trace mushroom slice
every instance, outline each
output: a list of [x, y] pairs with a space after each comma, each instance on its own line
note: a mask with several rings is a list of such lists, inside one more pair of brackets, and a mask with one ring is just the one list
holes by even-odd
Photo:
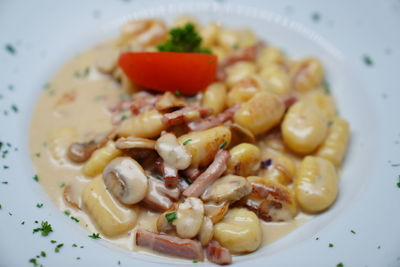
[[172, 109], [185, 107], [187, 105], [186, 102], [181, 99], [177, 98], [175, 95], [170, 92], [165, 92], [159, 99], [156, 104], [155, 106], [157, 110], [162, 111], [167, 111]]
[[128, 138], [121, 137], [123, 138], [119, 138], [116, 142], [116, 147], [119, 149], [132, 149], [136, 148], [143, 149], [154, 149], [155, 147], [156, 142], [153, 140], [144, 138], [132, 137], [126, 137]]
[[74, 208], [75, 208], [80, 210], [81, 208], [80, 201], [79, 197], [78, 200], [76, 194], [73, 195], [73, 191], [71, 185], [66, 185], [64, 188], [63, 193], [63, 197], [64, 201]]
[[168, 133], [161, 136], [157, 141], [155, 145], [155, 148], [163, 160], [165, 165], [173, 168], [178, 170], [182, 170], [188, 168], [191, 162], [191, 155], [186, 151], [185, 147], [178, 142], [176, 136], [170, 133]]
[[206, 254], [207, 258], [209, 261], [219, 265], [228, 265], [232, 263], [232, 256], [229, 250], [221, 246], [218, 242], [214, 240], [215, 241], [210, 242], [207, 247], [206, 250]]
[[285, 186], [275, 182], [267, 180], [255, 176], [251, 176], [247, 178], [252, 185], [252, 193], [245, 198], [245, 204], [247, 208], [253, 211], [262, 219], [266, 221], [272, 221], [277, 222], [288, 221], [295, 217], [298, 210], [293, 192]]
[[204, 216], [203, 220], [198, 237], [199, 240], [202, 245], [205, 246], [212, 240], [213, 234], [214, 233], [213, 228], [213, 223], [211, 219], [209, 217], [205, 216]]
[[148, 181], [148, 190], [146, 195], [144, 201], [149, 207], [153, 209], [165, 211], [171, 208], [173, 204], [172, 200], [177, 201], [175, 200], [179, 200], [180, 192], [179, 188], [170, 189], [166, 187], [163, 181], [151, 177]]
[[204, 204], [205, 214], [207, 216], [211, 219], [214, 224], [218, 222], [223, 219], [229, 208], [229, 203], [227, 202], [222, 202], [217, 204], [213, 202], [208, 202]]
[[90, 158], [94, 151], [102, 147], [110, 140], [114, 139], [116, 134], [115, 129], [114, 129], [109, 132], [98, 136], [92, 140], [82, 143], [74, 143], [69, 146], [67, 153], [68, 158], [72, 161], [77, 163], [81, 163], [86, 161]]
[[103, 73], [107, 74], [111, 74], [115, 69], [117, 65], [118, 57], [120, 53], [120, 52], [116, 47], [110, 46], [106, 46], [98, 48], [100, 50], [96, 59], [95, 62], [96, 67]]
[[252, 189], [251, 185], [244, 177], [233, 175], [226, 175], [213, 183], [203, 194], [201, 198], [204, 201], [213, 201], [217, 203], [224, 201], [234, 202], [251, 193]]
[[254, 143], [256, 139], [255, 138], [254, 134], [249, 130], [238, 124], [237, 124], [233, 123], [235, 124], [230, 125], [230, 129], [232, 134], [231, 142], [230, 143], [230, 147], [233, 147], [241, 143]]
[[131, 158], [129, 157], [118, 157], [111, 161], [103, 171], [103, 180], [106, 187], [108, 191], [119, 200], [122, 204], [135, 204], [143, 200], [147, 192], [148, 187], [148, 183], [147, 178], [141, 165]]
[[178, 237], [159, 234], [153, 233], [145, 230], [139, 229], [136, 233], [135, 241], [137, 246], [147, 247], [155, 251], [169, 255], [181, 257], [188, 259], [203, 261], [204, 257], [203, 250], [201, 244], [197, 241], [189, 239], [183, 239]]
[[184, 238], [192, 238], [196, 236], [199, 232], [202, 225], [204, 214], [204, 208], [203, 203], [200, 199], [192, 197], [188, 197], [184, 202], [179, 204], [177, 211], [177, 219], [173, 221], [173, 225], [176, 225], [177, 236]]

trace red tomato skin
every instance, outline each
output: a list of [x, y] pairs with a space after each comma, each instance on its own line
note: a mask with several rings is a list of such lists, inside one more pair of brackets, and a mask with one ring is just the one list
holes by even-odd
[[119, 65], [128, 77], [135, 83], [147, 88], [162, 92], [167, 91], [177, 92], [177, 90], [186, 95], [193, 95], [204, 89], [216, 79], [217, 57], [211, 54], [189, 53], [163, 52], [128, 52], [120, 55], [119, 60]]

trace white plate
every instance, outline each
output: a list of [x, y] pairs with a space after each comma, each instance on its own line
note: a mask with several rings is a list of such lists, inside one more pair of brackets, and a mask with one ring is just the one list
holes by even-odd
[[[251, 28], [263, 39], [284, 49], [291, 57], [316, 56], [322, 60], [327, 72], [327, 76], [343, 117], [350, 121], [352, 134], [350, 148], [343, 169], [338, 200], [332, 208], [284, 238], [249, 255], [234, 258], [235, 264], [246, 266], [335, 266], [341, 262], [345, 266], [400, 266], [400, 229], [397, 225], [400, 215], [396, 204], [400, 203], [399, 170], [400, 127], [398, 121], [400, 93], [399, 79], [400, 45], [400, 2], [393, 0], [374, 5], [358, 1], [334, 1], [328, 2], [304, 1], [300, 3], [263, 1], [172, 1], [117, 1], [39, 1], [0, 1], [0, 139], [3, 143], [0, 160], [0, 266], [33, 266], [28, 260], [45, 251], [48, 257], [36, 259], [45, 266], [118, 266], [118, 261], [124, 266], [151, 266], [173, 262], [164, 259], [130, 252], [115, 247], [102, 240], [92, 240], [87, 237], [88, 233], [63, 215], [48, 199], [40, 185], [32, 179], [34, 172], [28, 149], [28, 129], [32, 110], [44, 84], [66, 60], [99, 41], [117, 34], [118, 27], [129, 18], [158, 17], [170, 20], [182, 13], [194, 15], [202, 21], [220, 20], [226, 26]], [[32, 229], [38, 227], [35, 221], [50, 221], [55, 231], [47, 237], [32, 233]], [[51, 239], [64, 244], [59, 253], [55, 253]], [[372, 59], [373, 65], [367, 65], [363, 59], [366, 54]], [[5, 48], [10, 43], [15, 49], [15, 55]], [[45, 203], [43, 208], [37, 208], [35, 203]], [[9, 151], [5, 158], [1, 158], [3, 150]], [[13, 110], [12, 104], [19, 109]]]

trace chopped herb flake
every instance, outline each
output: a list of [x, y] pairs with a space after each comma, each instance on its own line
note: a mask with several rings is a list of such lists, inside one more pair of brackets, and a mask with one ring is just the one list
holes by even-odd
[[374, 63], [371, 58], [367, 55], [364, 55], [363, 58], [364, 63], [368, 66], [372, 66]]
[[9, 44], [6, 44], [5, 46], [5, 50], [10, 54], [14, 55], [16, 54], [16, 50], [13, 45]]
[[61, 243], [57, 245], [54, 250], [57, 254], [60, 250], [64, 245], [65, 244]]
[[64, 210], [64, 214], [68, 216], [71, 214], [69, 210], [66, 210], [65, 212]]
[[51, 240], [50, 243], [55, 244], [53, 243], [57, 243], [57, 241], [53, 240]]
[[329, 247], [333, 247], [335, 246], [331, 243], [329, 243]]
[[78, 260], [82, 259], [80, 257], [76, 257], [77, 261]]
[[400, 188], [400, 182], [397, 182], [397, 187]]
[[8, 184], [8, 181], [3, 181], [2, 184]]
[[5, 169], [9, 169], [9, 166], [5, 165], [3, 165], [4, 170]]
[[39, 158], [41, 155], [41, 153], [37, 152], [39, 153], [35, 153], [35, 156]]
[[315, 240], [319, 240], [319, 237], [316, 237]]
[[121, 261], [118, 261], [118, 265], [121, 265]]
[[42, 257], [46, 257], [46, 253], [43, 251], [42, 250], [40, 254]]
[[380, 244], [377, 248], [377, 249], [381, 249], [381, 248]]
[[398, 164], [391, 164], [392, 167], [400, 167], [400, 163], [396, 163]]
[[192, 260], [193, 263], [198, 263], [198, 260]]
[[120, 120], [122, 121], [127, 119], [129, 117], [125, 114], [122, 114]]
[[72, 244], [72, 247], [77, 247], [77, 245], [76, 244]]
[[65, 187], [66, 184], [65, 183], [61, 183], [60, 185], [60, 189], [61, 188]]
[[34, 267], [42, 267], [42, 265], [38, 263], [36, 259], [34, 258], [32, 258], [28, 261], [33, 264]]
[[73, 220], [78, 223], [81, 221], [75, 217], [71, 216], [71, 218], [70, 216], [71, 220]]
[[328, 81], [327, 80], [323, 80], [322, 84], [323, 84], [324, 93], [328, 95], [331, 94], [331, 87]]
[[18, 111], [18, 107], [17, 106], [13, 104], [12, 106], [11, 104], [11, 108], [16, 114]]
[[49, 236], [47, 235], [51, 232], [53, 232], [51, 224], [50, 224], [46, 221], [42, 221], [41, 226], [40, 228], [36, 228], [32, 231], [34, 232], [32, 233], [41, 232], [42, 237], [43, 236]]
[[339, 263], [338, 262], [337, 267], [344, 267], [343, 263]]
[[89, 237], [93, 239], [99, 239], [100, 237], [99, 233], [92, 233], [92, 234], [87, 237]]
[[195, 27], [192, 23], [188, 23], [181, 27], [176, 27], [169, 31], [170, 37], [166, 42], [162, 43], [157, 46], [158, 51], [167, 52], [184, 52], [207, 53], [211, 53], [210, 49], [201, 48], [201, 43], [202, 39], [196, 31]]
[[190, 178], [186, 178], [185, 180], [189, 185], [193, 183], [193, 180]]
[[10, 216], [14, 215], [10, 212], [8, 212], [9, 216]]
[[329, 121], [328, 122], [328, 127], [331, 127], [334, 123], [335, 122], [331, 120]]
[[227, 142], [225, 139], [223, 143], [219, 145], [219, 149], [223, 149], [227, 144]]
[[176, 96], [181, 96], [182, 94], [180, 90], [176, 90], [175, 93]]
[[185, 145], [189, 144], [192, 140], [193, 139], [188, 139], [184, 141], [183, 144], [184, 145]]
[[22, 220], [21, 225], [24, 225], [25, 223], [25, 221], [23, 221]]
[[314, 12], [311, 17], [314, 22], [319, 22], [321, 18], [320, 14], [316, 12]]
[[33, 179], [37, 182], [39, 181], [39, 179], [38, 175], [34, 175]]
[[176, 212], [173, 212], [165, 214], [165, 216], [168, 222], [171, 223], [176, 219], [177, 219], [177, 215]]
[[44, 204], [42, 203], [37, 203], [36, 206], [38, 208], [42, 208]]
[[355, 234], [357, 233], [353, 230], [349, 231], [353, 234]]

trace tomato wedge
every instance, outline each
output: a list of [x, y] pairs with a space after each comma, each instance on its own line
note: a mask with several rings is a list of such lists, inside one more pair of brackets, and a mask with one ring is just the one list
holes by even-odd
[[216, 79], [217, 57], [211, 54], [191, 53], [165, 52], [128, 52], [120, 55], [119, 61], [119, 65], [128, 77], [135, 83], [144, 87], [158, 91], [170, 91], [175, 92], [179, 90], [182, 94], [189, 95], [193, 95], [204, 89]]

